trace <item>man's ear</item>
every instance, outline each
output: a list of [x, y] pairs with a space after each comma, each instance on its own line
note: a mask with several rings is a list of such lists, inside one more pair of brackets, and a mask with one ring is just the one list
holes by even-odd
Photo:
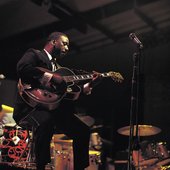
[[56, 40], [52, 40], [51, 43], [53, 45], [55, 45], [56, 44]]

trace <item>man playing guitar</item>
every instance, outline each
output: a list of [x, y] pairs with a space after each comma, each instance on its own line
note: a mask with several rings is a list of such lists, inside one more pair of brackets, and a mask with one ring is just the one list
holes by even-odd
[[[58, 73], [52, 74], [61, 67], [56, 63], [60, 59], [68, 52], [69, 48], [69, 40], [67, 36], [63, 33], [59, 32], [55, 32], [50, 34], [45, 45], [43, 50], [41, 51], [29, 48], [17, 64], [17, 73], [19, 81], [18, 86], [18, 91], [17, 98], [15, 104], [13, 117], [18, 124], [22, 124], [23, 121], [28, 123], [30, 126], [34, 126], [35, 130], [35, 142], [35, 157], [36, 165], [38, 170], [44, 170], [46, 164], [50, 162], [50, 144], [54, 131], [54, 127], [55, 127], [71, 138], [73, 139], [74, 167], [75, 170], [81, 170], [89, 165], [89, 155], [88, 155], [90, 131], [88, 126], [78, 119], [74, 114], [74, 100], [67, 100], [63, 99], [66, 93], [70, 90], [67, 86], [67, 84], [63, 77]], [[82, 86], [78, 86], [81, 90], [75, 98], [77, 99], [81, 93], [90, 94], [92, 89], [93, 84], [96, 84], [100, 79], [99, 74], [94, 73], [92, 79], [88, 79], [90, 81]], [[38, 88], [42, 89], [44, 88], [45, 90], [42, 96]], [[49, 101], [55, 99], [51, 103], [45, 100], [48, 96]], [[49, 96], [54, 93], [54, 97]], [[28, 93], [31, 91], [32, 93]]]

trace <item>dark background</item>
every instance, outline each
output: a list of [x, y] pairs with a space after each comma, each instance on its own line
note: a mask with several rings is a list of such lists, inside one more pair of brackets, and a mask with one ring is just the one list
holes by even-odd
[[81, 98], [77, 102], [77, 112], [89, 115], [94, 118], [96, 125], [102, 125], [102, 128], [98, 130], [101, 136], [110, 142], [108, 151], [111, 156], [115, 155], [116, 151], [127, 150], [129, 137], [116, 133], [119, 128], [129, 125], [130, 114], [133, 60], [133, 55], [136, 50], [136, 45], [133, 41], [129, 39], [129, 34], [134, 31], [145, 47], [141, 50], [140, 63], [140, 75], [139, 108], [138, 115], [140, 124], [147, 124], [155, 126], [162, 130], [159, 134], [142, 138], [151, 141], [162, 141], [167, 142], [169, 149], [170, 141], [170, 48], [170, 4], [169, 0], [141, 1], [120, 0], [96, 1], [73, 0], [57, 1], [46, 0], [42, 1], [20, 0], [2, 0], [0, 3], [0, 17], [1, 21], [0, 36], [0, 56], [1, 60], [0, 65], [0, 73], [5, 75], [5, 79], [1, 80], [0, 93], [0, 102], [9, 106], [13, 107], [16, 90], [17, 79], [16, 74], [16, 63], [28, 48], [32, 48], [42, 49], [48, 34], [54, 31], [61, 31], [66, 33], [70, 38], [71, 45], [69, 54], [62, 60], [60, 64], [69, 68], [82, 69], [90, 72], [94, 70], [101, 72], [116, 71], [121, 73], [125, 79], [122, 83], [118, 83], [108, 78], [104, 80], [93, 90], [92, 95]]

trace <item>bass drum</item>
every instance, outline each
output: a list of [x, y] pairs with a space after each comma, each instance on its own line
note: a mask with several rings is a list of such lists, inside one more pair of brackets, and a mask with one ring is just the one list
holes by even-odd
[[[26, 160], [27, 155], [28, 151], [27, 146], [28, 133], [27, 130], [24, 130], [20, 127], [15, 124], [5, 124], [4, 129], [2, 142], [1, 149], [1, 158], [2, 162], [13, 162], [18, 160], [22, 160], [22, 161]], [[25, 153], [24, 154], [24, 155], [21, 154]], [[21, 157], [22, 155], [22, 159]]]

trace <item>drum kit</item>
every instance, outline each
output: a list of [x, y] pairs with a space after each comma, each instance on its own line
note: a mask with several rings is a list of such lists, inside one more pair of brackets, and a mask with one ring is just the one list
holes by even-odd
[[[170, 169], [170, 153], [167, 147], [167, 143], [163, 141], [156, 142], [152, 142], [145, 140], [139, 142], [139, 149], [132, 149], [132, 164], [136, 170], [165, 170]], [[0, 149], [1, 153], [0, 154], [1, 158], [0, 162], [4, 163], [8, 162], [14, 163], [23, 162], [28, 160], [28, 157], [30, 148], [28, 147], [29, 139], [30, 135], [28, 131], [20, 127], [15, 124], [6, 124], [3, 129], [4, 132], [2, 137], [0, 139]], [[55, 170], [74, 170], [73, 159], [73, 150], [72, 146], [73, 140], [68, 138], [65, 134], [54, 134], [51, 143], [51, 160], [52, 158], [51, 166]], [[86, 116], [81, 119], [86, 122], [91, 128], [91, 133], [89, 147], [89, 158], [90, 166], [85, 170], [98, 170], [101, 163], [102, 145], [103, 141], [98, 132], [102, 127], [102, 125], [94, 125], [94, 121], [92, 117]], [[143, 137], [155, 135], [161, 132], [160, 128], [150, 125], [138, 125], [138, 131], [139, 137]], [[117, 130], [118, 133], [125, 136], [130, 136], [130, 128], [128, 125]], [[134, 132], [133, 136], [135, 136], [136, 132], [134, 127]]]
[[[138, 148], [136, 149], [132, 148], [132, 163], [135, 169], [138, 170], [165, 170], [170, 169], [170, 152], [167, 147], [167, 143], [165, 142], [160, 141], [158, 142], [152, 142], [145, 140], [143, 141], [138, 142]], [[161, 129], [157, 127], [150, 125], [138, 125], [138, 133], [139, 137], [143, 137], [155, 135], [161, 132]], [[130, 134], [130, 126], [126, 126], [117, 130], [118, 133], [122, 135], [129, 136]], [[136, 125], [134, 125], [134, 132], [133, 136], [137, 135], [136, 134]]]
[[[35, 163], [31, 162], [29, 156], [30, 156], [31, 144], [30, 146], [31, 137], [32, 133], [25, 129], [24, 129], [16, 124], [17, 123], [8, 123], [3, 126], [3, 135], [1, 135], [0, 140], [0, 163], [3, 164], [20, 168], [23, 168], [36, 169]], [[61, 170], [74, 170], [73, 159], [73, 148], [72, 146], [73, 140], [68, 138], [65, 134], [54, 133], [51, 143], [50, 150], [51, 148], [51, 160], [52, 160], [50, 164], [46, 166], [46, 169]], [[99, 166], [101, 162], [101, 155], [102, 141], [100, 136], [98, 132], [97, 131], [98, 127], [96, 126], [95, 125], [91, 133], [89, 145], [89, 161], [90, 165], [89, 166], [86, 170], [98, 170]], [[94, 123], [94, 119], [92, 117], [88, 116], [81, 116], [81, 120], [85, 122], [89, 127], [93, 127]]]

